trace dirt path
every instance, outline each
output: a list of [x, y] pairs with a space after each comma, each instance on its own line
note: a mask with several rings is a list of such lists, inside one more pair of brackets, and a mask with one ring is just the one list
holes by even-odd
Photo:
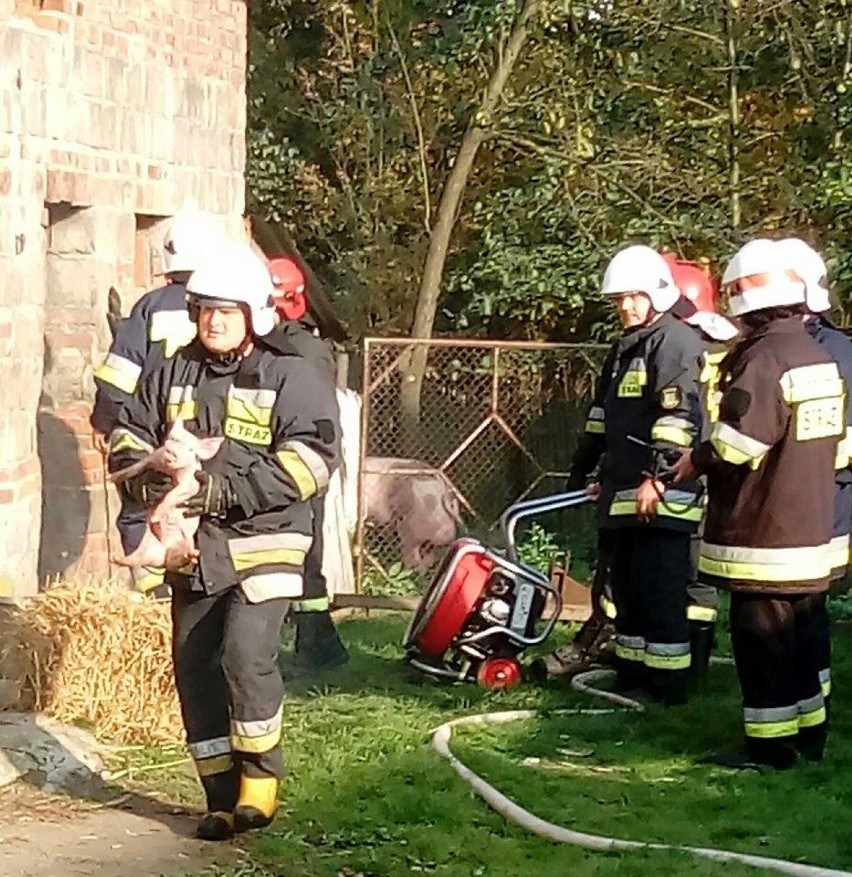
[[0, 793], [0, 875], [6, 877], [150, 877], [165, 875], [195, 874], [214, 864], [231, 865], [241, 857], [241, 851], [234, 845], [206, 844], [193, 839], [195, 817], [184, 809], [130, 794], [108, 805], [71, 801], [66, 798], [44, 795], [19, 784]]

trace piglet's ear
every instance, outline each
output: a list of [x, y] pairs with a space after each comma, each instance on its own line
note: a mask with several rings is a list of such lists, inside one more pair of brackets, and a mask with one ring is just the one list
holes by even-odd
[[212, 459], [219, 451], [224, 440], [224, 437], [212, 437], [199, 440], [197, 454], [199, 459], [203, 461]]

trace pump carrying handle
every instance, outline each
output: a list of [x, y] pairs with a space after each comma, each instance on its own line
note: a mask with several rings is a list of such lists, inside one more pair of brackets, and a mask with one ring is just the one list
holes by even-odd
[[523, 501], [509, 506], [503, 513], [500, 519], [500, 524], [508, 559], [514, 563], [518, 562], [516, 547], [515, 534], [516, 527], [519, 521], [531, 517], [565, 508], [569, 508], [583, 505], [591, 501], [589, 494], [583, 489]]

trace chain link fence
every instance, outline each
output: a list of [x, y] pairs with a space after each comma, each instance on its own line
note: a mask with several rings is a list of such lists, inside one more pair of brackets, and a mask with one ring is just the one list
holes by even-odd
[[[443, 551], [457, 536], [468, 535], [499, 545], [498, 519], [506, 507], [520, 499], [561, 491], [581, 431], [606, 348], [595, 345], [369, 338], [364, 341], [362, 426], [359, 483], [359, 517], [354, 549], [358, 592], [377, 595], [417, 594], [428, 581]], [[588, 510], [564, 513], [526, 530], [527, 563], [555, 549], [571, 548], [575, 561], [593, 553], [594, 529]]]

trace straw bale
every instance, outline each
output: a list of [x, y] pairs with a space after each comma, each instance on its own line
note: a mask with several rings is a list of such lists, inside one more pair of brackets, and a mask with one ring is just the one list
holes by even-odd
[[105, 742], [127, 744], [159, 744], [177, 742], [183, 737], [171, 665], [171, 628], [168, 602], [143, 599], [119, 585], [108, 584], [74, 585], [60, 582], [41, 595], [8, 610], [0, 634], [0, 669], [4, 678], [13, 680], [19, 693], [17, 703], [5, 703], [6, 708], [42, 711], [64, 723], [83, 725]]

